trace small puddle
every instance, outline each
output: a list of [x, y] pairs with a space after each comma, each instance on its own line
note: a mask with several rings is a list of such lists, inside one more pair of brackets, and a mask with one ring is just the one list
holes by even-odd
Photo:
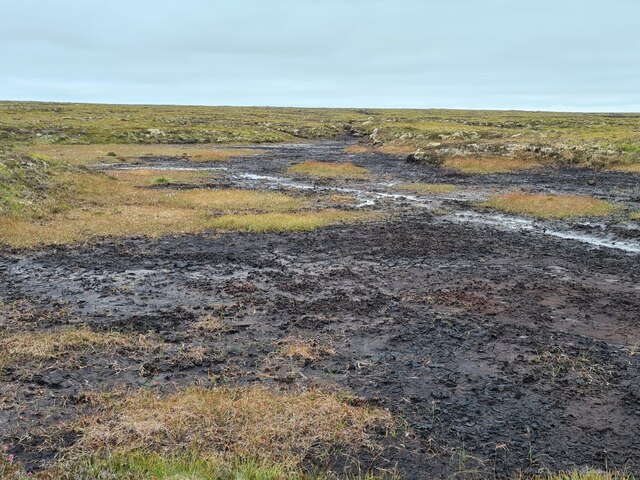
[[[307, 184], [293, 181], [287, 178], [252, 174], [250, 173], [236, 174], [235, 177], [249, 180], [271, 182], [273, 187], [284, 187], [305, 190], [332, 191], [342, 193], [354, 194], [361, 202], [356, 208], [375, 205], [377, 199], [405, 200], [417, 206], [432, 208], [436, 202], [432, 201], [412, 195], [404, 194], [395, 194], [344, 187], [338, 187]], [[389, 184], [378, 184], [383, 187], [389, 186]]]

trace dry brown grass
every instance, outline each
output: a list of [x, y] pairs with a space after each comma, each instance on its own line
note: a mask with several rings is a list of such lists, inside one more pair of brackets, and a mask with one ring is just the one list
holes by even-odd
[[457, 187], [451, 184], [435, 183], [410, 183], [408, 184], [404, 184], [399, 187], [401, 190], [410, 191], [415, 193], [424, 194], [438, 194], [449, 193], [455, 191]]
[[416, 148], [410, 145], [400, 145], [386, 144], [377, 148], [377, 152], [378, 151], [385, 154], [399, 156], [406, 156], [410, 154], [415, 152]]
[[539, 162], [532, 158], [493, 157], [453, 157], [445, 160], [443, 166], [463, 173], [482, 174], [505, 173], [534, 168], [540, 166]]
[[610, 168], [611, 170], [618, 171], [634, 173], [640, 173], [640, 163], [633, 163], [631, 164], [624, 164], [616, 165]]
[[294, 165], [287, 170], [288, 173], [292, 174], [326, 178], [360, 178], [368, 174], [367, 168], [357, 166], [350, 162], [339, 163], [315, 161], [306, 161], [298, 164]]
[[302, 199], [281, 193], [265, 191], [234, 189], [221, 189], [217, 190], [203, 189], [178, 191], [172, 195], [172, 199], [176, 204], [191, 208], [201, 208], [217, 212], [241, 212], [245, 211], [258, 212], [285, 212], [298, 210], [306, 206], [306, 202]]
[[328, 196], [327, 200], [331, 203], [335, 205], [353, 205], [359, 203], [359, 200], [355, 196], [344, 194], [332, 194]]
[[315, 340], [298, 337], [289, 336], [278, 342], [278, 349], [276, 353], [277, 356], [282, 357], [300, 359], [307, 361], [315, 361], [323, 357], [334, 355], [336, 352], [331, 346], [319, 343]]
[[200, 232], [210, 227], [212, 215], [248, 212], [254, 213], [290, 212], [307, 207], [306, 201], [282, 193], [235, 189], [202, 189], [182, 190], [139, 188], [139, 183], [150, 177], [148, 173], [134, 174], [127, 172], [118, 179], [107, 176], [84, 173], [66, 173], [58, 176], [67, 193], [51, 202], [47, 207], [52, 213], [45, 218], [21, 215], [0, 217], [0, 242], [17, 247], [29, 247], [41, 245], [76, 243], [102, 237], [143, 236], [156, 237], [171, 234]]
[[197, 451], [204, 457], [253, 458], [263, 461], [297, 464], [310, 455], [319, 456], [330, 446], [340, 446], [347, 451], [364, 447], [374, 449], [378, 446], [371, 433], [373, 429], [392, 430], [394, 421], [386, 410], [351, 405], [335, 394], [315, 390], [288, 392], [274, 391], [262, 386], [251, 386], [242, 388], [193, 388], [168, 396], [161, 396], [151, 391], [142, 391], [113, 404], [102, 413], [85, 421], [81, 428], [84, 434], [74, 448], [82, 452], [170, 452], [174, 454]]
[[610, 215], [616, 211], [616, 206], [608, 202], [588, 197], [569, 195], [552, 195], [517, 193], [509, 193], [492, 198], [480, 205], [515, 214], [524, 214], [544, 218], [560, 218], [602, 216]]
[[247, 156], [259, 153], [259, 149], [237, 149], [223, 148], [213, 145], [168, 145], [156, 144], [152, 145], [132, 144], [102, 144], [100, 145], [34, 145], [27, 148], [27, 153], [47, 159], [62, 161], [76, 165], [90, 165], [100, 163], [129, 162], [144, 157], [168, 157], [193, 161], [224, 161], [234, 157]]
[[[145, 350], [157, 347], [159, 345], [146, 336], [126, 336], [119, 333], [94, 331], [85, 327], [60, 329], [42, 333], [23, 332], [0, 338], [0, 369], [26, 362], [52, 360], [73, 353], [78, 354], [91, 349], [107, 349], [111, 351], [119, 351], [125, 349]], [[69, 357], [66, 362], [73, 361]]]
[[209, 224], [213, 229], [228, 230], [237, 230], [251, 232], [276, 232], [299, 231], [309, 231], [335, 224], [348, 223], [375, 218], [373, 215], [363, 212], [347, 212], [338, 210], [328, 209], [329, 210], [312, 211], [296, 213], [271, 213], [236, 215], [225, 215], [212, 220]]
[[91, 210], [76, 209], [43, 221], [10, 217], [0, 219], [0, 242], [20, 248], [42, 245], [74, 244], [105, 237], [142, 236], [153, 238], [171, 234], [200, 232], [207, 228], [206, 220], [199, 211], [185, 208], [171, 208], [159, 206], [126, 206]]
[[110, 171], [108, 175], [119, 180], [130, 184], [134, 186], [147, 186], [164, 183], [184, 183], [197, 185], [211, 179], [215, 175], [210, 171], [180, 171], [164, 169], [152, 170], [154, 169], [142, 169], [138, 170], [120, 170]]
[[370, 153], [374, 151], [373, 147], [369, 145], [358, 144], [356, 145], [351, 145], [345, 148], [344, 152], [348, 154], [365, 154]]
[[203, 333], [210, 334], [215, 334], [220, 333], [226, 330], [227, 328], [225, 325], [221, 316], [212, 314], [206, 314], [201, 317], [194, 323], [193, 328]]

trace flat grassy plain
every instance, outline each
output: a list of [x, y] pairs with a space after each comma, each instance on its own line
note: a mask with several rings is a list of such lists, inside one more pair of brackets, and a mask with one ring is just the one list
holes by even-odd
[[[514, 154], [518, 152], [535, 152], [543, 157], [574, 164], [621, 165], [640, 163], [640, 131], [638, 114], [592, 114], [504, 111], [337, 109], [147, 106], [36, 103], [32, 102], [0, 102], [0, 142], [29, 145], [74, 144], [232, 144], [288, 142], [333, 137], [346, 133], [370, 138], [371, 143], [389, 154], [407, 154], [419, 147], [456, 150], [473, 145], [476, 150]], [[113, 146], [106, 150], [126, 157]]]
[[162, 157], [193, 162], [208, 162], [223, 161], [235, 156], [246, 156], [259, 153], [259, 149], [226, 149], [216, 145], [210, 145], [132, 144], [92, 144], [88, 145], [80, 144], [69, 145], [49, 144], [37, 144], [22, 148], [24, 152], [47, 161], [61, 161], [72, 165], [85, 166], [94, 165], [100, 163], [124, 163], [136, 161], [141, 158], [156, 157]]

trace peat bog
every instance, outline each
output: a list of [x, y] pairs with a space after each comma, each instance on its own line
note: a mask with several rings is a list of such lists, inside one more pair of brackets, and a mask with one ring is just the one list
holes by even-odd
[[[616, 470], [638, 475], [640, 464], [640, 230], [637, 219], [640, 197], [640, 173], [544, 164], [497, 173], [476, 174], [427, 163], [406, 163], [406, 155], [365, 145], [347, 136], [334, 140], [308, 140], [276, 144], [224, 146], [225, 156], [190, 156], [154, 155], [88, 164], [86, 171], [125, 182], [147, 199], [157, 193], [199, 212], [197, 231], [166, 228], [159, 235], [97, 235], [56, 245], [0, 246], [0, 442], [27, 469], [40, 474], [88, 453], [187, 454], [212, 448], [231, 459], [249, 457], [274, 467], [272, 479], [315, 473], [362, 476], [368, 472], [383, 478], [517, 478], [585, 468]], [[499, 208], [487, 200], [513, 195], [598, 200], [612, 206], [582, 215], [540, 215]], [[190, 437], [190, 430], [212, 440], [206, 447]], [[197, 421], [209, 414], [220, 416], [205, 426]], [[348, 175], [324, 173], [343, 169], [348, 164]], [[219, 407], [197, 406], [203, 398]], [[168, 415], [172, 408], [182, 408], [183, 415]], [[148, 417], [138, 403], [157, 413]], [[304, 175], [309, 166], [322, 171]]]

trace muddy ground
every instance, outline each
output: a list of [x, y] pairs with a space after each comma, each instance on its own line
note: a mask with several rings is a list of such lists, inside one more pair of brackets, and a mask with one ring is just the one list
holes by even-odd
[[[284, 386], [321, 386], [346, 389], [376, 405], [387, 407], [407, 424], [407, 437], [386, 439], [389, 448], [378, 459], [361, 458], [362, 467], [395, 468], [405, 478], [445, 478], [459, 471], [472, 476], [508, 478], [519, 472], [609, 466], [640, 474], [640, 233], [632, 223], [619, 219], [602, 222], [543, 222], [496, 215], [476, 208], [470, 203], [493, 192], [518, 187], [537, 191], [588, 194], [637, 208], [640, 200], [640, 175], [586, 170], [543, 169], [511, 174], [480, 176], [462, 175], [377, 154], [345, 155], [346, 142], [264, 147], [261, 155], [220, 164], [188, 164], [186, 168], [213, 168], [211, 184], [286, 190], [302, 195], [324, 189], [346, 191], [358, 198], [358, 208], [379, 210], [391, 215], [378, 221], [291, 234], [204, 234], [100, 241], [84, 246], [49, 247], [30, 251], [0, 250], [0, 301], [13, 306], [0, 323], [3, 332], [42, 331], [63, 324], [86, 324], [96, 329], [154, 335], [169, 347], [131, 355], [86, 350], [76, 365], [27, 365], [7, 368], [0, 380], [0, 441], [32, 468], [43, 467], [77, 438], [72, 422], [88, 409], [85, 392], [122, 387], [157, 387], [167, 392], [189, 385], [244, 384], [257, 381]], [[319, 181], [285, 178], [288, 165], [306, 159], [354, 161], [374, 172], [370, 179], [356, 181]], [[288, 337], [311, 339], [336, 351], [311, 362], [278, 357], [279, 342]], [[398, 182], [450, 182], [465, 188], [444, 198], [407, 195], [397, 189]], [[222, 330], [204, 335], [197, 323], [208, 315], [222, 320]], [[143, 159], [140, 167], [186, 167], [172, 159]], [[204, 358], [188, 354], [195, 348], [206, 349]]]

